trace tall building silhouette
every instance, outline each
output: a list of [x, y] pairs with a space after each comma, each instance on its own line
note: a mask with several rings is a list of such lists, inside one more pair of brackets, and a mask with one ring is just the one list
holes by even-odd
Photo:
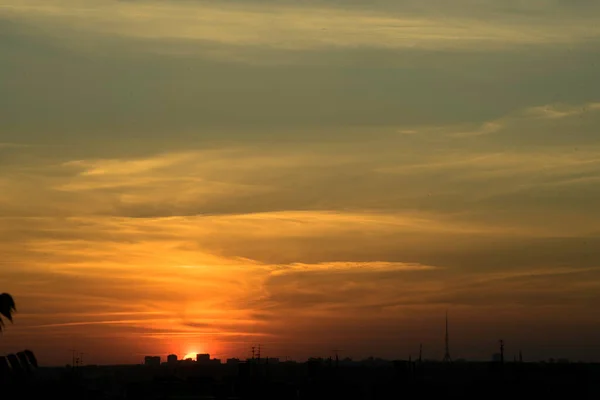
[[199, 363], [205, 364], [210, 363], [210, 354], [197, 354], [196, 357], [196, 361]]
[[445, 330], [445, 352], [443, 360], [445, 362], [451, 362], [451, 358], [449, 350], [449, 341], [448, 320], [448, 313], [446, 310]]
[[161, 358], [158, 356], [146, 356], [144, 360], [144, 364], [148, 366], [160, 366], [161, 362]]

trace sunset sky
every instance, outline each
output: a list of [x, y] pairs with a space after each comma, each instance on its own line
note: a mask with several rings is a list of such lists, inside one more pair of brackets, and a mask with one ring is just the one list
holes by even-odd
[[85, 363], [139, 363], [144, 356], [209, 352], [217, 357], [248, 357], [251, 346], [261, 344], [265, 356], [304, 359], [311, 355], [327, 357], [338, 348], [342, 357], [415, 358], [421, 342], [425, 358], [441, 359], [444, 352], [444, 314], [449, 310], [451, 356], [489, 360], [503, 338], [508, 359], [522, 350], [525, 359], [565, 358], [600, 361], [600, 26], [600, 2], [595, 0], [292, 0], [168, 1], [138, 0], [0, 0], [0, 291], [13, 294], [19, 311], [0, 337], [0, 355], [29, 347], [45, 365], [70, 363], [72, 348], [84, 352]]

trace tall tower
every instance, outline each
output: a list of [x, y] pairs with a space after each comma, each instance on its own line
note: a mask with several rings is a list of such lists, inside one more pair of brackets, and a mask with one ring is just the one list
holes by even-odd
[[449, 341], [448, 322], [448, 312], [446, 311], [445, 331], [445, 354], [443, 360], [445, 362], [451, 362], [451, 358], [449, 350]]

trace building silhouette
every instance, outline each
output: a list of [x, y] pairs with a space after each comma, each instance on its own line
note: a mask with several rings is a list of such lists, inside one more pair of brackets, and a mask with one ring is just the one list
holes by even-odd
[[206, 364], [210, 363], [210, 354], [197, 354], [196, 357], [196, 361], [199, 363]]
[[161, 357], [157, 356], [146, 356], [144, 360], [144, 365], [151, 366], [160, 366], [161, 362]]
[[169, 364], [173, 364], [177, 363], [178, 359], [177, 355], [175, 354], [170, 354], [172, 355], [168, 355], [167, 359], [167, 363]]

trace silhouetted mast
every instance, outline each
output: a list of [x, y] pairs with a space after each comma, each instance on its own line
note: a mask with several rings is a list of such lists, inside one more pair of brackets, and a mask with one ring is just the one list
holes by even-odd
[[339, 365], [339, 354], [340, 350], [339, 349], [335, 349], [331, 351], [335, 354], [335, 366], [338, 367]]
[[72, 368], [75, 368], [77, 363], [78, 359], [76, 356], [76, 355], [78, 351], [73, 349], [68, 350], [72, 352], [72, 365], [71, 363]]
[[443, 360], [445, 362], [451, 362], [451, 358], [449, 350], [449, 340], [448, 321], [448, 313], [446, 310], [445, 339], [445, 354]]

